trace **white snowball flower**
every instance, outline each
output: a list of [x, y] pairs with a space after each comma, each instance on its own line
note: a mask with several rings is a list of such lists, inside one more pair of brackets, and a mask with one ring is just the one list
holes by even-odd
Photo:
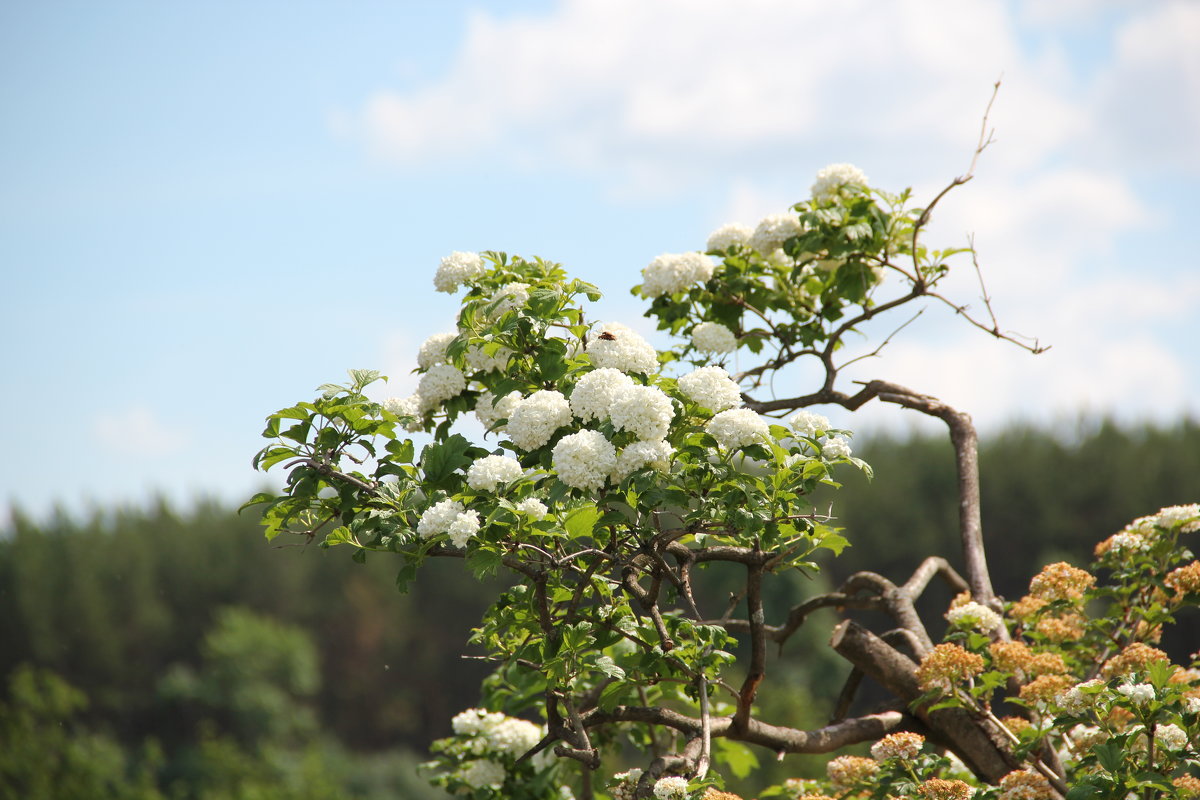
[[854, 165], [843, 163], [829, 165], [818, 171], [815, 181], [811, 189], [813, 199], [819, 201], [835, 198], [841, 193], [843, 189], [852, 187], [864, 189], [870, 184], [866, 175]]
[[753, 230], [749, 226], [738, 223], [731, 223], [722, 226], [709, 235], [706, 246], [707, 251], [724, 252], [735, 245], [746, 245], [753, 234]]
[[500, 483], [506, 483], [519, 479], [524, 473], [518, 461], [512, 457], [501, 455], [491, 455], [478, 459], [472, 463], [467, 472], [466, 480], [469, 487], [478, 491], [494, 492]]
[[498, 791], [502, 787], [506, 777], [506, 771], [504, 765], [489, 759], [477, 759], [469, 762], [462, 768], [458, 777], [470, 786], [477, 789], [487, 787]]
[[645, 296], [652, 297], [683, 291], [695, 283], [710, 280], [716, 266], [709, 256], [695, 252], [680, 254], [663, 254], [656, 257], [642, 271], [643, 278], [642, 291]]
[[435, 365], [445, 361], [448, 346], [458, 334], [451, 332], [435, 334], [426, 339], [420, 347], [417, 359], [419, 367], [423, 369], [428, 369]]
[[1162, 508], [1155, 516], [1156, 523], [1165, 528], [1170, 528], [1178, 524], [1183, 523], [1180, 529], [1180, 533], [1188, 533], [1200, 530], [1200, 504], [1188, 504]]
[[454, 500], [446, 499], [428, 508], [422, 515], [418, 523], [417, 530], [421, 538], [427, 538], [447, 531], [451, 525], [464, 511], [462, 504]]
[[1181, 750], [1187, 747], [1189, 738], [1185, 730], [1179, 726], [1172, 723], [1168, 723], [1157, 726], [1155, 730], [1155, 741], [1171, 750]]
[[789, 425], [799, 435], [811, 438], [815, 438], [818, 434], [822, 434], [831, 428], [830, 421], [824, 416], [805, 410], [800, 410], [789, 418]]
[[483, 273], [486, 270], [481, 257], [477, 253], [453, 251], [450, 255], [442, 259], [434, 278], [434, 284], [437, 291], [453, 294], [458, 289], [460, 284]]
[[619, 396], [631, 389], [634, 385], [633, 379], [619, 370], [611, 367], [607, 367], [594, 370], [584, 375], [575, 385], [570, 398], [570, 405], [575, 416], [584, 421], [593, 419], [600, 421], [608, 417], [611, 406]]
[[509, 418], [512, 411], [523, 398], [520, 393], [514, 390], [498, 400], [494, 397], [490, 391], [484, 391], [477, 400], [475, 411], [475, 415], [485, 429], [491, 430], [499, 420]]
[[560, 392], [552, 390], [539, 390], [516, 404], [509, 416], [506, 431], [513, 443], [523, 450], [530, 451], [545, 445], [557, 430], [571, 421], [571, 412], [569, 402]]
[[427, 371], [420, 379], [417, 392], [423, 403], [428, 407], [440, 405], [444, 401], [461, 393], [466, 387], [466, 379], [462, 372], [452, 365], [446, 364], [436, 364]]
[[414, 417], [413, 421], [404, 424], [405, 431], [416, 432], [422, 428], [421, 418], [425, 405], [418, 393], [404, 398], [390, 397], [383, 404], [385, 409], [398, 416], [404, 417], [409, 416]]
[[682, 800], [687, 797], [688, 787], [688, 779], [677, 776], [667, 776], [659, 779], [655, 784], [653, 790], [655, 797], [659, 800]]
[[573, 488], [599, 490], [616, 465], [615, 447], [600, 433], [592, 430], [584, 430], [564, 437], [555, 445], [552, 455], [553, 468], [562, 482]]
[[464, 511], [454, 518], [447, 530], [452, 543], [459, 548], [465, 547], [467, 543], [478, 531], [480, 527], [480, 521], [478, 513], [474, 511]]
[[683, 394], [698, 404], [715, 412], [719, 412], [742, 405], [740, 389], [724, 368], [717, 366], [707, 366], [698, 369], [678, 379], [678, 387]]
[[804, 232], [804, 228], [797, 216], [791, 213], [783, 213], [766, 216], [758, 225], [749, 240], [749, 245], [763, 255], [769, 257], [778, 249], [782, 247], [785, 241]]
[[607, 323], [593, 328], [593, 333], [589, 340], [586, 351], [594, 365], [599, 368], [610, 367], [624, 372], [651, 373], [656, 372], [658, 368], [657, 351], [643, 338], [633, 330], [619, 323]]
[[822, 445], [821, 452], [822, 457], [826, 459], [845, 458], [850, 458], [852, 451], [849, 442], [845, 437], [831, 437]]
[[526, 498], [515, 505], [519, 512], [528, 516], [535, 520], [543, 519], [547, 514], [548, 510], [544, 503], [534, 498]]
[[474, 371], [490, 372], [503, 370], [507, 367], [509, 360], [513, 354], [512, 350], [502, 346], [498, 348], [494, 354], [489, 356], [482, 345], [472, 344], [465, 350], [464, 357], [469, 367]]
[[471, 708], [459, 713], [452, 718], [451, 723], [454, 733], [458, 735], [469, 735], [486, 734], [505, 719], [505, 715], [499, 712], [490, 712], [480, 708]]
[[707, 432], [713, 436], [724, 449], [729, 450], [760, 442], [769, 436], [768, 423], [752, 409], [736, 408], [723, 411], [715, 415], [706, 426]]
[[633, 443], [627, 446], [618, 454], [616, 466], [613, 473], [614, 482], [619, 482], [633, 473], [647, 467], [652, 467], [660, 471], [666, 471], [674, 451], [670, 444], [662, 440], [657, 441], [641, 441]]
[[987, 633], [999, 628], [1004, 624], [1000, 615], [991, 609], [979, 603], [972, 601], [951, 609], [944, 615], [951, 624], [959, 627], [974, 629], [983, 633]]
[[674, 416], [674, 407], [669, 397], [656, 387], [638, 385], [634, 385], [621, 394], [613, 403], [609, 411], [609, 417], [614, 427], [619, 430], [628, 430], [644, 441], [664, 439], [669, 430], [670, 424]]
[[1126, 683], [1116, 688], [1118, 692], [1123, 695], [1136, 705], [1144, 705], [1155, 698], [1155, 691], [1153, 685], [1146, 683]]
[[488, 735], [489, 744], [492, 751], [519, 757], [539, 743], [544, 734], [540, 727], [528, 721], [512, 717], [506, 717], [503, 721], [492, 729]]
[[715, 322], [703, 322], [692, 328], [692, 344], [698, 351], [714, 354], [730, 353], [736, 350], [738, 346], [738, 340], [731, 330], [722, 324]]
[[496, 304], [487, 318], [491, 319], [497, 319], [509, 310], [518, 309], [525, 306], [529, 298], [529, 284], [518, 282], [512, 282], [502, 286], [495, 291], [489, 299], [487, 305]]

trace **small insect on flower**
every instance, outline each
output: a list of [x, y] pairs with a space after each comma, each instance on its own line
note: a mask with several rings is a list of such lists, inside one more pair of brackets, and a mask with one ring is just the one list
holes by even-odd
[[616, 336], [610, 332], [604, 331], [598, 335], [598, 339], [609, 341], [616, 341]]

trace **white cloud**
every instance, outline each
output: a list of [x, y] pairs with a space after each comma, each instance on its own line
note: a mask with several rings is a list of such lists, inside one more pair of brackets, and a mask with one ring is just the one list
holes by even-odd
[[1120, 157], [1138, 165], [1158, 170], [1200, 172], [1200, 44], [1200, 4], [1193, 2], [1159, 2], [1147, 4], [1149, 10], [1124, 24], [1117, 34], [1113, 61], [1099, 76], [1096, 89], [1097, 115], [1100, 121], [1100, 148], [1103, 155]]
[[121, 411], [97, 414], [94, 419], [92, 430], [95, 439], [103, 446], [121, 455], [144, 457], [160, 457], [180, 452], [188, 443], [191, 437], [187, 432], [162, 421], [155, 412], [145, 406], [134, 406]]
[[[1003, 85], [990, 118], [998, 140], [982, 157], [974, 182], [950, 194], [935, 217], [926, 242], [939, 247], [960, 245], [974, 231], [1000, 325], [1054, 346], [1039, 359], [970, 331], [946, 335], [949, 324], [933, 324], [888, 348], [878, 374], [935, 394], [995, 422], [1017, 409], [1028, 415], [1054, 414], [1080, 407], [1159, 414], [1186, 409], [1198, 386], [1186, 353], [1163, 333], [1164, 321], [1186, 319], [1197, 298], [1197, 284], [1148, 265], [1119, 264], [1123, 240], [1163, 221], [1135, 189], [1133, 165], [1195, 169], [1200, 159], [1200, 6], [1188, 3], [1105, 4], [1058, 15], [1041, 4], [993, 2], [962, 4], [844, 2], [836, 4], [751, 0], [736, 5], [714, 0], [565, 0], [543, 15], [501, 20], [476, 12], [453, 65], [441, 79], [409, 92], [380, 91], [347, 118], [380, 156], [400, 164], [481, 159], [522, 169], [590, 173], [619, 194], [670, 194], [713, 185], [710, 227], [735, 220], [752, 224], [804, 195], [815, 169], [830, 161], [852, 160], [889, 189], [914, 182], [921, 203], [966, 167], [992, 83], [1003, 72]], [[966, 260], [945, 288], [981, 313], [975, 276]], [[1068, 18], [1087, 23], [1086, 54], [1063, 36]]]

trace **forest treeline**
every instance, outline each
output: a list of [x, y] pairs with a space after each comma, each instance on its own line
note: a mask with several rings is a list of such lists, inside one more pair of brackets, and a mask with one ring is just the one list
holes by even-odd
[[[406, 595], [395, 590], [396, 562], [382, 555], [354, 564], [347, 550], [324, 551], [314, 543], [265, 541], [254, 515], [204, 503], [183, 514], [161, 503], [148, 509], [102, 511], [82, 521], [63, 514], [37, 521], [16, 513], [0, 535], [0, 797], [261, 798], [430, 797], [412, 773], [431, 738], [448, 734], [450, 716], [474, 704], [487, 664], [465, 657], [469, 632], [495, 588], [475, 583], [459, 563], [430, 562]], [[1016, 599], [1041, 564], [1057, 559], [1086, 566], [1094, 544], [1136, 517], [1169, 505], [1200, 500], [1200, 422], [1186, 421], [1168, 426], [1119, 426], [1109, 422], [1080, 423], [1065, 436], [1018, 426], [984, 439], [980, 452], [983, 516], [993, 579], [1000, 594]], [[941, 554], [958, 563], [957, 503], [952, 450], [945, 436], [913, 435], [859, 440], [855, 450], [875, 468], [873, 482], [844, 470], [845, 487], [825, 498], [852, 545], [814, 583], [800, 575], [767, 601], [768, 616], [862, 568], [902, 581], [927, 554]], [[836, 692], [841, 666], [797, 660], [817, 673], [795, 681], [796, 694], [763, 699], [818, 718], [828, 710], [810, 705], [801, 685]], [[1164, 647], [1181, 652], [1200, 641], [1200, 621], [1190, 617], [1164, 639]], [[950, 599], [934, 589], [927, 600], [935, 616]]]

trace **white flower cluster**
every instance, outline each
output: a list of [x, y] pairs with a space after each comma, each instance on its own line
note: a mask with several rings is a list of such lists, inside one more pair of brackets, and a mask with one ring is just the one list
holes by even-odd
[[585, 422], [593, 419], [601, 422], [608, 416], [610, 408], [619, 397], [634, 386], [633, 379], [619, 370], [611, 367], [605, 367], [588, 372], [576, 383], [570, 398], [570, 405], [574, 415]]
[[642, 271], [643, 278], [642, 293], [648, 298], [683, 291], [695, 283], [710, 280], [716, 266], [709, 256], [695, 252], [680, 254], [665, 254], [657, 256]]
[[447, 499], [432, 506], [423, 513], [418, 522], [417, 531], [421, 538], [428, 538], [446, 532], [455, 546], [464, 548], [467, 543], [479, 530], [480, 522], [477, 512], [465, 510], [459, 502]]
[[1002, 617], [991, 609], [975, 601], [971, 601], [954, 608], [950, 609], [945, 616], [950, 623], [958, 627], [973, 629], [984, 633], [988, 633], [999, 628], [1003, 625]]
[[819, 201], [837, 198], [843, 191], [852, 188], [865, 189], [869, 184], [868, 178], [860, 169], [850, 164], [840, 163], [827, 166], [818, 171], [815, 181], [811, 189], [813, 199]]
[[489, 759], [477, 759], [468, 762], [460, 771], [457, 777], [471, 787], [477, 789], [486, 787], [496, 790], [501, 789], [506, 777], [506, 768], [501, 764]]
[[483, 345], [473, 344], [468, 346], [464, 354], [465, 360], [473, 371], [490, 372], [505, 370], [513, 353], [510, 349], [502, 346], [497, 348], [493, 355], [488, 355]]
[[653, 790], [654, 796], [659, 800], [682, 800], [687, 797], [688, 787], [688, 779], [677, 776], [668, 776], [659, 779], [655, 784]]
[[667, 434], [674, 415], [673, 405], [669, 397], [656, 387], [639, 385], [633, 385], [618, 395], [609, 410], [609, 417], [615, 429], [629, 431], [643, 441], [663, 439]]
[[481, 258], [477, 253], [456, 251], [442, 259], [434, 278], [434, 284], [437, 291], [453, 294], [463, 282], [471, 279], [483, 273], [485, 268]]
[[1155, 730], [1155, 742], [1169, 750], [1177, 751], [1186, 748], [1189, 743], [1189, 738], [1185, 730], [1176, 724], [1170, 723], [1158, 725]]
[[427, 369], [445, 361], [448, 345], [455, 339], [457, 334], [452, 332], [433, 334], [424, 341], [420, 347], [417, 359], [420, 369]]
[[606, 323], [595, 329], [588, 343], [586, 350], [594, 366], [599, 368], [610, 367], [625, 372], [652, 373], [658, 370], [657, 351], [643, 338], [633, 330], [619, 323]]
[[701, 367], [679, 379], [677, 385], [683, 394], [698, 404], [714, 412], [720, 412], [742, 405], [740, 388], [730, 377], [726, 370], [718, 366]]
[[1151, 548], [1153, 543], [1149, 536], [1127, 528], [1111, 537], [1109, 541], [1112, 550], [1117, 553], [1144, 552]]
[[623, 448], [617, 457], [616, 465], [612, 474], [613, 481], [618, 483], [626, 477], [639, 470], [649, 467], [662, 471], [667, 470], [674, 450], [665, 440], [635, 442]]
[[599, 490], [618, 464], [614, 446], [598, 431], [584, 430], [563, 437], [555, 446], [552, 452], [553, 468], [562, 482], [573, 488]]
[[821, 446], [821, 456], [827, 460], [841, 458], [850, 458], [852, 451], [849, 442], [845, 437], [835, 436], [827, 439]]
[[790, 213], [783, 213], [766, 216], [758, 225], [749, 239], [749, 245], [765, 257], [771, 257], [776, 251], [782, 247], [785, 241], [804, 232], [804, 228], [798, 217]]
[[1194, 696], [1190, 696], [1185, 699], [1184, 707], [1186, 712], [1190, 714], [1200, 714], [1200, 697]]
[[822, 415], [804, 410], [800, 410], [790, 417], [788, 421], [790, 426], [797, 434], [810, 438], [816, 438], [830, 429], [831, 425], [830, 421]]
[[543, 519], [548, 513], [548, 509], [544, 503], [534, 498], [527, 498], [517, 503], [516, 507], [519, 512], [536, 520]]
[[529, 300], [529, 284], [518, 282], [512, 282], [502, 286], [495, 291], [489, 299], [488, 306], [493, 306], [487, 318], [495, 320], [508, 311], [524, 307]]
[[523, 450], [530, 451], [545, 445], [559, 428], [569, 423], [571, 419], [570, 405], [564, 395], [554, 390], [539, 390], [515, 404], [508, 417], [506, 432], [513, 443]]
[[432, 408], [461, 393], [466, 389], [466, 379], [462, 372], [452, 365], [446, 364], [437, 364], [432, 367], [421, 377], [416, 394], [420, 399], [421, 407]]
[[421, 538], [427, 538], [447, 531], [451, 525], [464, 511], [462, 504], [453, 500], [447, 499], [441, 501], [430, 507], [423, 513], [418, 523], [417, 530]]
[[768, 424], [761, 416], [752, 410], [743, 408], [734, 408], [717, 413], [708, 423], [706, 427], [707, 432], [713, 436], [724, 449], [731, 450], [759, 442], [769, 436]]
[[1055, 697], [1055, 703], [1068, 712], [1077, 715], [1082, 713], [1096, 704], [1099, 698], [1099, 694], [1083, 691], [1102, 685], [1103, 681], [1099, 679], [1093, 679], [1076, 685]]
[[1146, 683], [1126, 683], [1117, 687], [1117, 691], [1136, 705], [1144, 705], [1155, 699], [1155, 691], [1153, 685]]
[[469, 487], [478, 491], [494, 492], [500, 483], [506, 483], [519, 479], [524, 473], [518, 461], [508, 456], [498, 455], [491, 455], [475, 460], [468, 469], [466, 476], [466, 481]]
[[692, 330], [692, 344], [698, 351], [713, 354], [731, 353], [738, 348], [738, 340], [731, 330], [723, 324], [709, 321], [698, 324]]
[[469, 750], [478, 755], [487, 753], [519, 757], [536, 745], [544, 735], [543, 729], [533, 723], [498, 712], [491, 712], [478, 708], [471, 708], [452, 717], [451, 724], [454, 734], [473, 738]]
[[415, 394], [404, 398], [390, 397], [383, 404], [385, 409], [398, 416], [410, 416], [416, 418], [412, 421], [404, 424], [404, 428], [409, 432], [415, 432], [421, 429], [420, 417], [423, 412], [420, 396]]
[[731, 223], [722, 226], [713, 232], [707, 240], [706, 249], [713, 252], [725, 252], [735, 245], [742, 246], [747, 245], [754, 231], [748, 226], [738, 223]]
[[484, 391], [477, 400], [475, 414], [480, 423], [488, 430], [492, 429], [499, 420], [510, 418], [513, 410], [522, 399], [521, 394], [515, 390], [501, 398], [497, 399], [488, 391]]
[[643, 773], [641, 769], [635, 768], [626, 772], [615, 774], [612, 780], [614, 784], [609, 786], [609, 794], [613, 800], [635, 800], [636, 787]]
[[1200, 531], [1200, 504], [1188, 504], [1162, 508], [1155, 516], [1156, 525], [1166, 528], [1171, 528], [1177, 525], [1181, 525], [1180, 532], [1185, 533]]

